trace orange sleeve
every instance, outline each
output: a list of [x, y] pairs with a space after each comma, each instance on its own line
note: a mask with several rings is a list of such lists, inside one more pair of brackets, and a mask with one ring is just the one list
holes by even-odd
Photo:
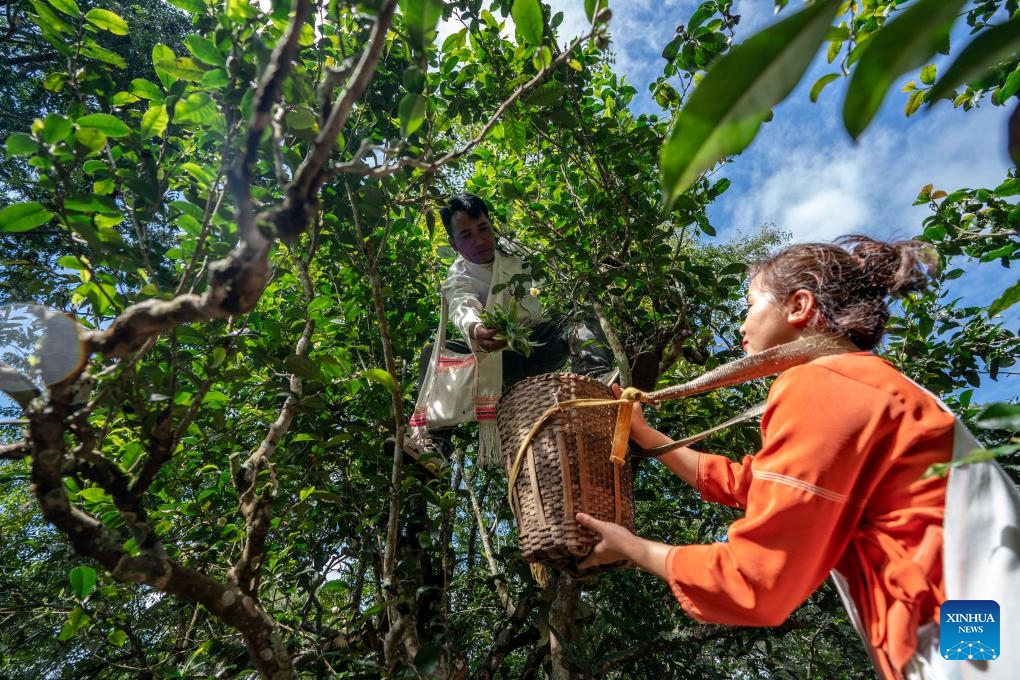
[[871, 475], [880, 474], [876, 464], [867, 465], [868, 452], [882, 450], [882, 439], [890, 427], [889, 409], [897, 407], [882, 392], [810, 363], [787, 371], [774, 382], [762, 424], [763, 446], [757, 455], [728, 465], [709, 455], [699, 465], [699, 487], [706, 498], [726, 498], [747, 503], [745, 517], [731, 524], [725, 543], [674, 547], [667, 556], [666, 579], [683, 608], [697, 620], [734, 625], [769, 626], [781, 624], [823, 581], [843, 553], [862, 514]]
[[746, 508], [748, 492], [752, 478], [752, 466], [753, 456], [747, 456], [739, 463], [720, 455], [701, 453], [698, 460], [696, 487], [704, 500], [738, 508]]

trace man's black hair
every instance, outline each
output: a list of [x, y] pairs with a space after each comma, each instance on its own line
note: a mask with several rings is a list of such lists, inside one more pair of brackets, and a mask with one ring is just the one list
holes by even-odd
[[482, 216], [489, 217], [489, 211], [485, 201], [476, 195], [465, 192], [452, 197], [444, 207], [439, 210], [442, 223], [449, 237], [453, 237], [452, 219], [457, 212], [466, 212], [469, 217], [477, 219]]

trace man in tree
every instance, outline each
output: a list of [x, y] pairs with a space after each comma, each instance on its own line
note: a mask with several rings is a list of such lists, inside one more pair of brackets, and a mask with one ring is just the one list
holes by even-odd
[[[460, 332], [462, 340], [448, 340], [445, 347], [460, 353], [472, 352], [476, 355], [479, 391], [497, 399], [502, 389], [524, 378], [559, 370], [570, 358], [572, 371], [610, 382], [615, 376], [612, 366], [612, 356], [597, 325], [571, 321], [569, 316], [546, 318], [534, 280], [526, 290], [523, 285], [529, 278], [528, 267], [506, 242], [498, 240], [485, 202], [474, 194], [463, 193], [450, 199], [439, 212], [450, 244], [459, 255], [450, 268], [441, 289], [449, 310], [449, 318]], [[483, 319], [486, 311], [511, 310], [516, 305], [516, 322], [531, 328], [532, 350], [527, 355], [508, 347], [503, 329], [487, 327]], [[416, 459], [426, 452], [449, 456], [452, 428], [427, 429], [427, 435], [408, 438], [404, 449]], [[419, 388], [424, 379], [435, 345], [429, 344], [423, 349], [420, 367]], [[411, 427], [425, 426], [424, 418], [412, 416]], [[490, 355], [500, 352], [500, 361], [490, 361]], [[493, 421], [481, 423], [482, 428], [495, 426]]]

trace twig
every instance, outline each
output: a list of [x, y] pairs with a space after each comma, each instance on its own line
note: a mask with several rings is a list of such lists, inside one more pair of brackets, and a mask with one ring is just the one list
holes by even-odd
[[529, 80], [520, 86], [499, 106], [476, 136], [461, 148], [451, 151], [434, 161], [425, 161], [412, 157], [401, 157], [391, 163], [372, 168], [367, 167], [358, 159], [334, 165], [333, 169], [334, 173], [349, 173], [374, 177], [390, 175], [406, 167], [412, 167], [429, 172], [433, 172], [452, 162], [461, 158], [469, 153], [484, 140], [510, 107], [544, 80], [547, 75], [567, 61], [576, 47], [593, 36], [594, 30], [586, 35], [576, 39], [561, 53]]

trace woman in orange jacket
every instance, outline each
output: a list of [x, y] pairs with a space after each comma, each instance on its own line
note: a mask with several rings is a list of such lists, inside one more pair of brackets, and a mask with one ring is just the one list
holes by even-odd
[[[754, 266], [741, 330], [743, 351], [752, 354], [811, 335], [826, 334], [837, 338], [847, 350], [785, 371], [772, 383], [761, 425], [762, 449], [738, 462], [683, 447], [658, 457], [674, 474], [700, 491], [703, 499], [744, 509], [745, 515], [730, 526], [726, 541], [707, 545], [672, 546], [640, 538], [621, 527], [580, 513], [576, 519], [601, 537], [582, 568], [626, 559], [667, 582], [685, 611], [698, 621], [749, 626], [780, 625], [832, 572], [842, 593], [849, 598], [882, 678], [925, 677], [926, 656], [938, 653], [938, 608], [942, 601], [941, 538], [946, 479], [921, 477], [930, 464], [951, 460], [954, 418], [930, 396], [871, 351], [879, 342], [889, 315], [886, 298], [921, 289], [927, 284], [931, 258], [918, 242], [885, 243], [857, 235], [832, 244], [797, 244]], [[647, 450], [672, 441], [649, 426], [636, 406], [630, 438]]]

